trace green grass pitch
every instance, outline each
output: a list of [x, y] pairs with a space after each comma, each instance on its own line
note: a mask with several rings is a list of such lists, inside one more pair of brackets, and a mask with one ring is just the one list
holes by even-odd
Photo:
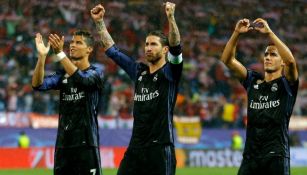
[[[176, 175], [236, 175], [238, 168], [181, 168], [183, 169], [178, 168], [176, 171]], [[40, 169], [27, 169], [23, 170], [0, 170], [0, 175], [52, 175], [52, 170]], [[291, 174], [294, 175], [306, 175], [307, 173], [307, 167], [300, 167], [298, 168], [291, 168]], [[116, 175], [116, 169], [104, 169], [103, 171], [103, 175]]]

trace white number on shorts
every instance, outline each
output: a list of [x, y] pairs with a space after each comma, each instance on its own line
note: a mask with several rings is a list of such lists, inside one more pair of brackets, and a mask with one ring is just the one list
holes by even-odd
[[96, 173], [96, 169], [90, 169], [90, 172], [94, 174], [93, 175], [97, 174]]

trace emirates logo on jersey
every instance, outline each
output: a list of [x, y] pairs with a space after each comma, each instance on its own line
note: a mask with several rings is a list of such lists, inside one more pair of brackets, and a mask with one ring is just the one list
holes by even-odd
[[80, 92], [79, 93], [77, 88], [71, 88], [70, 94], [66, 94], [64, 91], [62, 94], [62, 100], [65, 101], [74, 101], [79, 100], [85, 97], [85, 93], [82, 91]]
[[135, 93], [134, 97], [134, 101], [149, 101], [159, 96], [159, 91], [157, 90], [153, 92], [150, 92], [148, 88], [142, 88], [141, 90], [141, 94]]
[[249, 107], [253, 109], [266, 109], [275, 108], [279, 106], [280, 104], [280, 99], [276, 100], [269, 100], [269, 96], [260, 96], [258, 101], [251, 100]]

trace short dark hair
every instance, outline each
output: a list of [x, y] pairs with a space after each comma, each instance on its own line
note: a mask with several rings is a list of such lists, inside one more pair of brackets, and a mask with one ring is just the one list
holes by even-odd
[[94, 39], [90, 32], [89, 32], [86, 30], [79, 30], [75, 31], [73, 35], [76, 36], [74, 35], [79, 36], [83, 36], [85, 38], [85, 42], [88, 46], [93, 47], [94, 47]]
[[160, 43], [161, 41], [162, 46], [169, 46], [169, 43], [168, 38], [163, 32], [159, 30], [154, 30], [156, 31], [152, 31], [148, 33], [147, 37], [150, 36], [156, 36], [160, 38]]

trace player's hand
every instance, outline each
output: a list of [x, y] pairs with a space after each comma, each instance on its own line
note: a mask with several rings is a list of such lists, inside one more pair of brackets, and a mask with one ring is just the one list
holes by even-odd
[[62, 51], [63, 51], [64, 41], [64, 36], [61, 37], [61, 38], [56, 34], [50, 34], [49, 37], [49, 41], [53, 50], [55, 53], [56, 54]]
[[174, 18], [175, 8], [176, 4], [169, 2], [167, 2], [163, 4], [165, 7], [165, 11], [168, 19], [170, 19]]
[[269, 26], [266, 20], [265, 20], [261, 18], [258, 18], [252, 22], [258, 26], [256, 27], [254, 27], [254, 29], [262, 33], [267, 34], [271, 33], [272, 31]]
[[235, 30], [236, 32], [241, 33], [245, 33], [252, 29], [250, 26], [250, 22], [249, 19], [244, 18], [244, 19], [239, 20], [236, 25]]
[[104, 7], [100, 4], [97, 5], [93, 8], [92, 8], [90, 12], [91, 14], [92, 19], [96, 22], [96, 21], [100, 20], [104, 17], [105, 11]]
[[48, 53], [50, 49], [50, 42], [47, 43], [47, 46], [45, 45], [41, 34], [39, 33], [37, 33], [35, 39], [36, 47], [39, 55], [44, 56], [46, 56]]

